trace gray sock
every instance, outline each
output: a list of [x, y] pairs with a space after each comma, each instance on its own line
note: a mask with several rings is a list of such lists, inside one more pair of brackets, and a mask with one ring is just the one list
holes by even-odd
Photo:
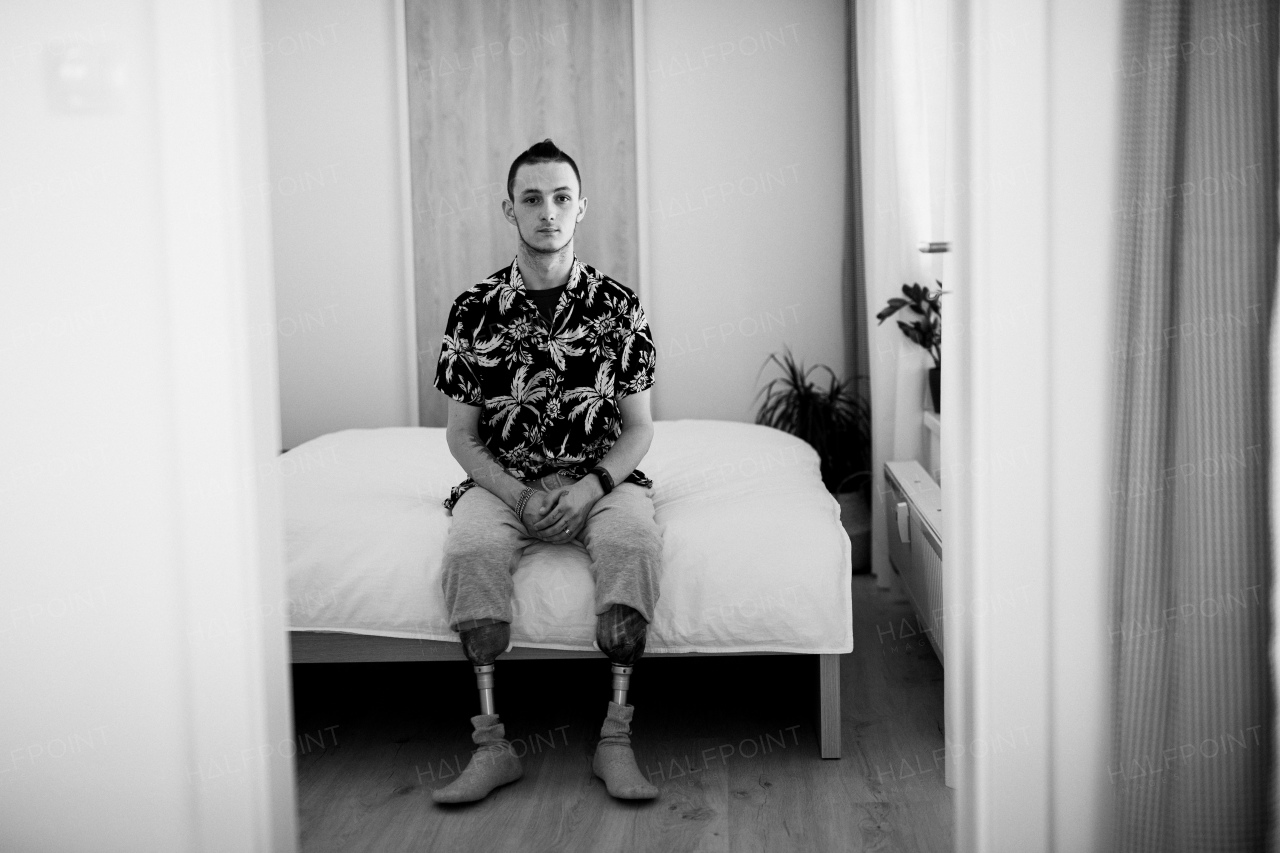
[[479, 747], [474, 753], [459, 777], [447, 786], [434, 790], [431, 797], [438, 803], [463, 803], [481, 800], [495, 788], [519, 779], [523, 774], [521, 763], [514, 754], [497, 715], [478, 715], [471, 718], [474, 727], [473, 740]]
[[630, 705], [620, 705], [610, 700], [606, 719], [603, 724], [593, 760], [593, 772], [604, 781], [610, 795], [620, 799], [652, 799], [658, 796], [658, 789], [647, 781], [637, 766], [630, 740], [630, 723], [635, 709]]

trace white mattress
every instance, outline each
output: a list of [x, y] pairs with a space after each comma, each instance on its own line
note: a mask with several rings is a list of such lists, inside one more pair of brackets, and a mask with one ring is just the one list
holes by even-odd
[[[852, 650], [850, 542], [839, 521], [839, 505], [820, 483], [818, 456], [808, 444], [772, 428], [727, 421], [657, 421], [652, 446], [639, 468], [654, 480], [655, 511], [665, 542], [660, 598], [649, 633], [648, 651], [844, 653]], [[442, 546], [451, 519], [440, 503], [465, 475], [447, 449], [444, 428], [387, 428], [336, 432], [302, 444], [279, 459], [284, 500], [290, 628], [452, 641], [440, 586]], [[529, 546], [516, 572], [512, 638], [514, 645], [558, 649], [592, 649], [595, 622], [589, 561], [581, 544]]]

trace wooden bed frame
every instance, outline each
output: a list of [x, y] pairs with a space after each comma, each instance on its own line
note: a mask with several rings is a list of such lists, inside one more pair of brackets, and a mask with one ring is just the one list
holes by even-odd
[[[463, 661], [458, 642], [395, 638], [334, 632], [291, 631], [291, 658], [294, 664], [421, 661]], [[819, 659], [819, 718], [817, 724], [822, 758], [839, 759], [841, 754], [840, 654], [820, 654]], [[506, 660], [599, 658], [600, 653], [593, 651], [574, 651], [531, 648], [516, 646], [501, 657]], [[709, 657], [788, 653], [676, 653], [646, 652], [645, 658]]]

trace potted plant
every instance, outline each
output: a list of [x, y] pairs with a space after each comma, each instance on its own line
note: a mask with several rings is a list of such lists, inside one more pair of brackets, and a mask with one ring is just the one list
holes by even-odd
[[864, 573], [870, 569], [871, 414], [868, 402], [838, 378], [828, 366], [818, 365], [807, 369], [797, 362], [788, 347], [782, 356], [772, 354], [762, 366], [761, 371], [772, 362], [781, 369], [782, 375], [773, 379], [758, 392], [757, 399], [763, 397], [755, 422], [793, 434], [809, 443], [819, 453], [823, 482], [840, 503], [842, 521], [851, 539], [854, 573]]
[[940, 296], [949, 291], [941, 291], [941, 281], [936, 281], [940, 289], [934, 290], [925, 288], [916, 283], [901, 287], [905, 298], [894, 297], [889, 300], [888, 306], [880, 311], [877, 317], [880, 324], [905, 306], [920, 316], [910, 322], [897, 321], [899, 327], [907, 337], [926, 350], [933, 359], [934, 365], [929, 371], [929, 385], [935, 412], [940, 414], [940, 349], [941, 337]]

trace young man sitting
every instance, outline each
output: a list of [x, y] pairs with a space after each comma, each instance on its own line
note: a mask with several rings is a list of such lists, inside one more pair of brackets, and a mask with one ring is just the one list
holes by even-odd
[[629, 741], [633, 707], [625, 702], [632, 667], [641, 656], [657, 599], [662, 542], [654, 517], [651, 482], [637, 467], [650, 446], [653, 431], [649, 390], [654, 382], [655, 349], [644, 310], [632, 290], [576, 259], [573, 235], [587, 208], [576, 163], [547, 139], [522, 152], [511, 165], [502, 212], [519, 237], [515, 261], [458, 296], [450, 312], [434, 382], [449, 399], [447, 435], [450, 450], [468, 475], [444, 503], [453, 513], [443, 564], [443, 586], [451, 623], [477, 676], [482, 712], [472, 719], [477, 750], [458, 779], [433, 793], [436, 803], [473, 802], [523, 774], [493, 706], [494, 661], [509, 646], [514, 570], [525, 547], [539, 540], [554, 543], [580, 542], [589, 554], [595, 583], [596, 645], [612, 663], [612, 693], [592, 766], [614, 798], [651, 800], [659, 792], [639, 772]]

